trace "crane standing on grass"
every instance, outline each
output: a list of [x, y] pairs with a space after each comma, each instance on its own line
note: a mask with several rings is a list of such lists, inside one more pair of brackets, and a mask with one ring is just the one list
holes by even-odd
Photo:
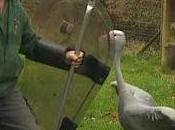
[[[116, 45], [115, 46], [115, 51], [116, 53], [115, 58], [116, 80], [118, 84], [116, 87], [116, 91], [118, 92], [119, 104], [119, 119], [121, 124], [125, 130], [175, 130], [175, 110], [171, 108], [151, 105], [148, 104], [147, 100], [144, 100], [144, 95], [141, 100], [133, 93], [133, 91], [132, 86], [128, 87], [128, 86], [124, 81], [120, 67], [120, 59], [124, 46], [126, 43], [125, 35], [122, 31], [114, 30], [109, 32], [111, 42]], [[135, 89], [138, 96], [139, 93], [144, 93], [144, 91], [140, 89]], [[149, 96], [148, 92], [146, 95], [148, 94]]]

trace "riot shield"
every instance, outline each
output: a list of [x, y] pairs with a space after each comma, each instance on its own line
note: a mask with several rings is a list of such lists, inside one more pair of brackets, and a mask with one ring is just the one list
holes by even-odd
[[[69, 71], [67, 70], [63, 70], [38, 63], [25, 59], [25, 68], [20, 81], [20, 85], [26, 99], [31, 109], [37, 120], [41, 130], [72, 130], [76, 129], [78, 125], [82, 119], [88, 107], [95, 97], [100, 89], [106, 78], [109, 73], [110, 69], [112, 65], [111, 54], [111, 45], [108, 39], [108, 33], [112, 28], [112, 23], [107, 11], [101, 2], [97, 0], [94, 8], [89, 19], [88, 24], [83, 36], [81, 48], [86, 54], [85, 59], [83, 63], [75, 72], [71, 81], [71, 85], [66, 96], [64, 104], [62, 109], [60, 104], [63, 102], [64, 91], [65, 85]], [[77, 42], [79, 38], [80, 32], [84, 18], [88, 1], [84, 0], [48, 0], [50, 1], [42, 0], [37, 1], [35, 0], [27, 1], [29, 0], [23, 0], [24, 5], [28, 10], [31, 15], [35, 28], [38, 34], [45, 39], [53, 41], [66, 47], [75, 47]]]

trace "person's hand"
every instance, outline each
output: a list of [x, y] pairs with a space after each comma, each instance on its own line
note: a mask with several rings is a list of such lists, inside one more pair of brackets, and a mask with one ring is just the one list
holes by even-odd
[[66, 60], [68, 63], [69, 64], [76, 66], [74, 67], [79, 67], [82, 63], [83, 58], [84, 56], [84, 52], [80, 51], [80, 53], [78, 54], [75, 53], [75, 50], [70, 50], [72, 51], [67, 51], [66, 54]]

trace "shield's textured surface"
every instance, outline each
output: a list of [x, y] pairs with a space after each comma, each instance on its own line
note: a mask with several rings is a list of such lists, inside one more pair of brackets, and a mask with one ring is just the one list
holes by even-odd
[[[23, 73], [21, 83], [22, 89], [27, 100], [36, 117], [41, 128], [41, 130], [55, 130], [57, 126], [60, 109], [60, 103], [62, 100], [63, 93], [63, 89], [67, 74], [67, 71], [61, 70], [29, 61], [30, 60], [25, 60], [25, 69]], [[87, 2], [86, 0], [29, 0], [23, 0], [24, 5], [28, 9], [31, 14], [34, 25], [40, 36], [51, 41], [67, 46], [75, 47], [76, 42], [77, 43], [84, 15], [86, 10]], [[111, 65], [110, 60], [110, 49], [111, 47], [107, 37], [107, 33], [112, 27], [110, 19], [105, 9], [102, 4], [98, 1], [96, 1], [96, 6], [93, 11], [90, 17], [89, 23], [84, 36], [82, 44], [81, 49], [85, 51], [86, 55], [90, 55], [97, 60], [102, 64], [110, 68]], [[83, 116], [89, 105], [96, 95], [99, 90], [101, 85], [90, 78], [84, 75], [74, 74], [72, 84], [67, 97], [63, 113], [63, 121], [62, 128], [65, 127], [69, 130], [68, 126], [71, 127], [76, 127], [79, 123], [83, 117]]]

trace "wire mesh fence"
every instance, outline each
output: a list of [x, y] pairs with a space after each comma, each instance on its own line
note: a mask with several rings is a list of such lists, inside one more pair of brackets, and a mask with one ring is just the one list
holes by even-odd
[[[127, 34], [127, 38], [130, 40], [136, 40], [148, 42], [151, 39], [158, 33], [160, 29], [161, 19], [161, 0], [131, 0], [102, 0], [103, 4], [104, 2], [105, 4], [108, 9], [110, 15], [113, 21], [114, 21], [115, 27], [117, 29], [123, 30]], [[158, 36], [157, 39], [159, 39]]]
[[[109, 14], [110, 14], [112, 21], [113, 19], [115, 29], [119, 29], [125, 31], [128, 40], [137, 40], [141, 41], [148, 42], [160, 31], [161, 17], [161, 0], [113, 0], [100, 0], [105, 6], [107, 9]], [[29, 2], [26, 0], [22, 0], [22, 1], [25, 6], [29, 11], [33, 11], [36, 7], [39, 0], [34, 0], [36, 1]], [[156, 37], [156, 42], [159, 42], [160, 37]]]

